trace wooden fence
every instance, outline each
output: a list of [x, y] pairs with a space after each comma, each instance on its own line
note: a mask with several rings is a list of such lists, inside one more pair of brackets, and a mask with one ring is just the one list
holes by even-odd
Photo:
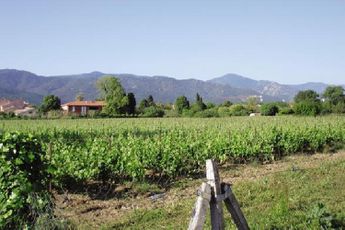
[[189, 224], [188, 230], [199, 230], [203, 229], [204, 221], [205, 223], [207, 209], [210, 208], [211, 224], [213, 230], [224, 230], [223, 203], [224, 202], [226, 208], [229, 212], [235, 224], [239, 230], [248, 230], [249, 227], [245, 218], [241, 210], [237, 200], [231, 189], [230, 184], [222, 183], [220, 179], [217, 164], [212, 160], [206, 160], [206, 174], [207, 182], [203, 182], [198, 193], [198, 197], [193, 210], [192, 217]]

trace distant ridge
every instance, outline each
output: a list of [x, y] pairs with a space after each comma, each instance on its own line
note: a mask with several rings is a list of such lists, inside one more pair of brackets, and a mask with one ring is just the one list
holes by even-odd
[[322, 93], [328, 85], [324, 83], [319, 83], [313, 82], [301, 84], [292, 85], [282, 84], [272, 81], [264, 80], [255, 80], [235, 74], [226, 74], [226, 75], [216, 78], [210, 80], [207, 82], [211, 82], [234, 87], [245, 89], [251, 89], [256, 91], [260, 94], [270, 96], [282, 100], [290, 101], [298, 91], [303, 90], [310, 89], [314, 90], [319, 93]]
[[[290, 101], [299, 90], [312, 89], [320, 93], [327, 87], [327, 84], [321, 83], [308, 83], [296, 85], [286, 85], [271, 81], [260, 80], [260, 81], [255, 80], [235, 74], [229, 74], [206, 81], [191, 79], [178, 80], [170, 77], [160, 76], [142, 76], [130, 74], [112, 74], [118, 77], [127, 92], [134, 92], [138, 102], [145, 97], [152, 94], [156, 101], [165, 103], [170, 102], [174, 102], [178, 96], [184, 95], [193, 101], [197, 92], [203, 97], [205, 101], [220, 103], [225, 100], [236, 101], [244, 101], [250, 96], [257, 96], [261, 95], [265, 101], [283, 100]], [[59, 96], [63, 102], [72, 101], [79, 92], [84, 93], [85, 99], [90, 100], [98, 97], [98, 93], [95, 87], [96, 80], [106, 74], [96, 71], [89, 73], [46, 77], [37, 75], [31, 72], [13, 69], [0, 69], [0, 97], [17, 98], [21, 98], [36, 104], [40, 103], [44, 95], [53, 94]]]

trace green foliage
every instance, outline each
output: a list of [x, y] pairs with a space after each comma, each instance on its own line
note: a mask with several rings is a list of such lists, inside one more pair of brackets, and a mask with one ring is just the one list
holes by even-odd
[[37, 139], [30, 135], [18, 133], [6, 133], [0, 135], [0, 208], [0, 229], [23, 228], [33, 225], [39, 216], [43, 214], [51, 214], [51, 205], [50, 196], [47, 192], [48, 169], [44, 159], [45, 155]]
[[155, 103], [155, 102], [151, 94], [145, 99], [144, 99], [141, 101], [138, 109], [142, 117], [163, 117], [165, 113], [164, 110], [164, 106]]
[[163, 117], [164, 115], [164, 110], [160, 108], [159, 108], [156, 106], [148, 106], [150, 107], [146, 107], [143, 111], [143, 112], [142, 116], [147, 117]]
[[4, 113], [6, 112], [0, 112], [0, 120], [1, 118], [6, 119], [11, 119], [16, 117], [15, 113], [13, 112]]
[[344, 89], [342, 86], [328, 86], [325, 91], [324, 90], [323, 96], [326, 102], [328, 102], [332, 105], [334, 106], [338, 104], [339, 103], [343, 103], [345, 102], [345, 98]]
[[304, 91], [299, 91], [294, 98], [295, 103], [306, 102], [304, 101], [315, 102], [319, 102], [319, 96], [315, 91], [311, 90], [306, 90]]
[[229, 107], [225, 106], [221, 106], [219, 107], [218, 108], [218, 113], [220, 117], [227, 117], [231, 116], [231, 112]]
[[196, 100], [194, 104], [192, 104], [191, 109], [194, 113], [201, 111], [206, 109], [207, 107], [204, 103], [202, 98], [197, 92], [196, 96]]
[[215, 117], [219, 117], [219, 116], [218, 112], [216, 108], [210, 108], [212, 109], [208, 109], [201, 111], [197, 112], [192, 116], [197, 117], [201, 117], [208, 118]]
[[156, 104], [154, 100], [152, 95], [150, 95], [146, 98], [145, 98], [140, 102], [139, 107], [139, 109], [138, 107], [140, 113], [144, 113], [144, 110], [147, 108], [152, 107], [156, 107]]
[[210, 102], [209, 101], [206, 105], [207, 109], [211, 109], [216, 107], [216, 105], [214, 103]]
[[187, 110], [189, 109], [184, 109], [182, 112], [182, 116], [185, 117], [193, 117], [195, 113], [192, 109]]
[[284, 107], [279, 109], [279, 114], [282, 115], [289, 115], [294, 114], [294, 110], [292, 108], [288, 107]]
[[339, 102], [335, 105], [333, 106], [332, 111], [335, 113], [345, 113], [345, 101], [341, 101]]
[[47, 95], [49, 96], [45, 96], [42, 103], [40, 107], [40, 111], [44, 113], [46, 113], [53, 110], [61, 110], [61, 101], [57, 96], [53, 95]]
[[114, 116], [125, 113], [125, 109], [129, 102], [127, 97], [125, 91], [121, 85], [121, 84], [117, 78], [111, 75], [107, 75], [97, 80], [96, 85], [100, 93], [102, 99], [104, 99], [107, 105], [103, 108], [103, 112], [111, 116]]
[[62, 117], [63, 116], [63, 112], [59, 110], [53, 110], [46, 113], [46, 118], [51, 119], [57, 119]]
[[340, 86], [328, 86], [324, 92], [323, 96], [325, 101], [324, 102], [322, 108], [322, 112], [323, 114], [332, 113], [345, 113], [345, 99], [344, 88]]
[[224, 101], [221, 105], [223, 107], [231, 107], [229, 106], [233, 105], [233, 103], [227, 100], [228, 101]]
[[314, 116], [320, 114], [321, 110], [321, 103], [317, 101], [300, 101], [294, 105], [294, 112], [299, 115]]
[[147, 99], [148, 105], [148, 107], [152, 106], [156, 106], [156, 104], [154, 100], [152, 95], [149, 95]]
[[314, 116], [320, 114], [322, 107], [319, 97], [319, 96], [315, 91], [311, 90], [307, 90], [303, 91], [300, 91], [294, 98], [295, 103], [293, 108], [295, 113], [299, 115]]
[[184, 96], [181, 96], [177, 98], [175, 104], [175, 109], [179, 112], [177, 113], [182, 114], [183, 110], [185, 109], [189, 109], [189, 103], [188, 99]]
[[235, 104], [230, 107], [230, 115], [233, 116], [248, 116], [250, 113], [250, 111], [244, 106], [240, 104]]
[[133, 93], [129, 93], [127, 94], [128, 104], [126, 106], [126, 113], [130, 115], [134, 115], [136, 112], [136, 102], [135, 95]]
[[319, 226], [321, 230], [322, 229], [337, 229], [343, 227], [345, 227], [341, 220], [338, 220], [336, 216], [331, 214], [326, 208], [324, 204], [322, 203], [317, 203], [309, 212], [307, 218], [307, 224], [310, 226]]
[[251, 112], [258, 112], [258, 105], [260, 102], [259, 98], [256, 96], [250, 96], [252, 97], [248, 97], [247, 102], [247, 106], [246, 106], [250, 113]]
[[264, 103], [266, 104], [262, 104], [260, 108], [261, 112], [261, 115], [268, 116], [275, 116], [279, 111], [278, 106], [276, 104], [272, 103]]
[[140, 113], [143, 113], [144, 109], [148, 107], [149, 107], [149, 103], [148, 103], [147, 99], [143, 99], [143, 101], [142, 99], [139, 105], [139, 108], [138, 109]]
[[[238, 117], [211, 119], [205, 118], [201, 119], [181, 118], [149, 119], [145, 118], [135, 119], [88, 119], [66, 120], [39, 120], [3, 121], [2, 130], [20, 130], [35, 134], [44, 148], [48, 149], [49, 143], [53, 142], [51, 165], [53, 169], [53, 181], [55, 185], [65, 184], [70, 185], [76, 182], [85, 182], [91, 180], [113, 181], [130, 180], [141, 180], [147, 176], [161, 175], [168, 179], [173, 179], [182, 175], [191, 175], [203, 169], [205, 160], [211, 158], [224, 162], [240, 162], [253, 160], [264, 161], [271, 161], [282, 156], [298, 152], [334, 151], [345, 145], [345, 118], [340, 116], [328, 117], [283, 117], [258, 117], [254, 118], [244, 117]], [[217, 116], [213, 112], [218, 110], [215, 108], [196, 114], [201, 117]], [[148, 107], [154, 111], [159, 107]], [[153, 116], [158, 116], [155, 112]]]

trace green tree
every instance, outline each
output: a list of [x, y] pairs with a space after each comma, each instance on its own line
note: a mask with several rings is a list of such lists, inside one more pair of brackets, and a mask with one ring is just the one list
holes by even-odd
[[321, 110], [321, 103], [319, 98], [319, 94], [312, 90], [307, 90], [303, 91], [299, 91], [295, 97], [294, 98], [295, 103], [294, 105], [294, 109], [295, 113], [301, 115], [314, 116], [320, 114]]
[[136, 111], [135, 110], [136, 106], [136, 102], [135, 95], [132, 93], [128, 93], [127, 96], [128, 102], [127, 106], [127, 110], [126, 112], [131, 115], [134, 115]]
[[321, 113], [321, 103], [316, 101], [312, 101], [304, 100], [306, 101], [301, 101], [295, 104], [294, 106], [294, 110], [296, 114], [310, 116], [315, 116]]
[[204, 103], [202, 98], [197, 92], [196, 96], [196, 100], [194, 104], [193, 104], [191, 108], [193, 112], [196, 112], [201, 111], [206, 109], [207, 107]]
[[261, 114], [261, 115], [268, 116], [274, 116], [278, 113], [279, 109], [277, 105], [274, 103], [264, 103], [266, 104], [262, 104], [260, 108]]
[[177, 98], [175, 104], [175, 109], [179, 112], [177, 113], [182, 114], [183, 110], [185, 109], [189, 109], [189, 107], [190, 105], [188, 100], [187, 97], [183, 96], [181, 96]]
[[325, 110], [330, 111], [336, 113], [344, 113], [345, 111], [345, 99], [344, 88], [340, 86], [328, 86], [325, 91], [324, 90], [323, 96], [325, 100], [324, 105]]
[[303, 91], [299, 91], [294, 98], [294, 102], [297, 103], [305, 101], [317, 102], [320, 101], [318, 93], [312, 90], [307, 90]]
[[255, 96], [251, 96], [247, 98], [247, 107], [250, 112], [257, 112], [258, 110], [258, 105], [260, 102], [260, 101], [259, 97]]
[[41, 112], [46, 113], [53, 110], [61, 110], [61, 102], [60, 98], [54, 95], [47, 95], [49, 96], [45, 96], [42, 103], [40, 107], [40, 111], [43, 111]]
[[103, 77], [99, 79], [98, 79], [96, 84], [101, 96], [101, 98], [105, 100], [106, 104], [103, 111], [104, 112], [109, 115], [116, 115], [121, 114], [125, 112], [125, 109], [128, 103], [128, 99], [126, 95], [125, 91], [117, 78], [111, 75], [107, 75]]
[[224, 101], [221, 105], [221, 106], [225, 107], [229, 107], [234, 104], [230, 101], [228, 100], [226, 101]]
[[209, 101], [206, 105], [207, 109], [211, 109], [216, 107], [216, 105], [214, 103], [210, 102]]
[[147, 99], [144, 98], [144, 100], [143, 98], [139, 104], [139, 108], [138, 109], [140, 113], [143, 113], [144, 109], [148, 107], [149, 107], [149, 101], [148, 103]]
[[244, 106], [240, 104], [235, 104], [230, 107], [230, 115], [233, 116], [246, 116], [250, 114], [250, 111]]
[[147, 99], [148, 105], [149, 106], [156, 106], [155, 102], [152, 95], [149, 95]]
[[156, 106], [148, 106], [150, 107], [146, 107], [143, 111], [143, 116], [146, 117], [163, 117], [164, 115], [164, 110]]
[[341, 86], [328, 86], [325, 90], [323, 94], [323, 98], [324, 97], [326, 101], [328, 101], [333, 105], [335, 105], [339, 103], [340, 102], [344, 102], [345, 100], [344, 88]]

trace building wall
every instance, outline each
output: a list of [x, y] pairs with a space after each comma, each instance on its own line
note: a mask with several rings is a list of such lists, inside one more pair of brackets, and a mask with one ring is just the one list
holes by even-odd
[[100, 106], [68, 106], [68, 112], [70, 113], [74, 113], [80, 115], [84, 115], [88, 114], [90, 110], [95, 111], [101, 111], [102, 109], [102, 107]]

